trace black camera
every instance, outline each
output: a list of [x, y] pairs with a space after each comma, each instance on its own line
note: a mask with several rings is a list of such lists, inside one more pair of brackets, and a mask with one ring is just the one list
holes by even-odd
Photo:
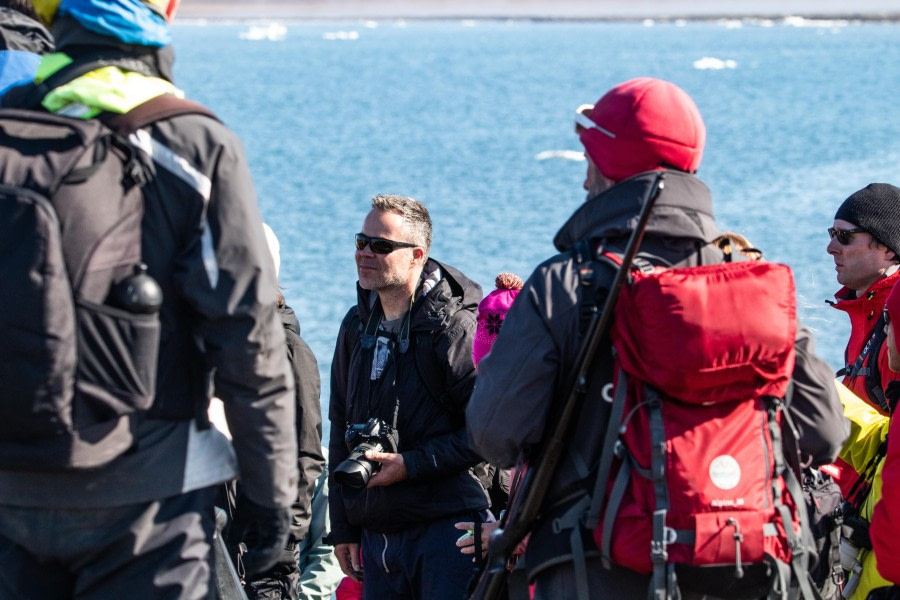
[[372, 474], [378, 471], [380, 463], [371, 461], [365, 458], [365, 451], [371, 451], [393, 453], [398, 452], [399, 442], [399, 436], [397, 430], [379, 419], [371, 418], [366, 423], [349, 425], [345, 435], [345, 440], [351, 451], [350, 456], [335, 468], [334, 477], [339, 484], [355, 488], [362, 488], [367, 485]]

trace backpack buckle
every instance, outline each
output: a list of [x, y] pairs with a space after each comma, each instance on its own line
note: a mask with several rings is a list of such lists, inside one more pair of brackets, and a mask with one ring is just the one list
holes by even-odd
[[663, 563], [667, 562], [668, 554], [666, 548], [666, 544], [665, 540], [651, 540], [651, 561], [654, 563]]
[[632, 270], [637, 271], [643, 274], [648, 275], [653, 273], [655, 268], [653, 264], [648, 260], [642, 257], [634, 257], [632, 264]]
[[664, 529], [664, 537], [663, 541], [665, 545], [668, 545], [676, 543], [678, 538], [678, 532], [673, 528], [666, 526]]

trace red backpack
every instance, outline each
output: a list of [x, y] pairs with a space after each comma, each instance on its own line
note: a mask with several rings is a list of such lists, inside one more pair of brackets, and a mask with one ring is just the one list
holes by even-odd
[[775, 584], [787, 591], [792, 580], [811, 598], [806, 571], [807, 526], [801, 489], [782, 452], [783, 405], [794, 364], [794, 342], [797, 328], [794, 281], [789, 267], [775, 263], [748, 261], [687, 268], [634, 270], [618, 301], [612, 337], [618, 372], [610, 419], [600, 463], [597, 486], [587, 521], [604, 561], [652, 575], [651, 598], [677, 598], [680, 588], [727, 598], [765, 597]]

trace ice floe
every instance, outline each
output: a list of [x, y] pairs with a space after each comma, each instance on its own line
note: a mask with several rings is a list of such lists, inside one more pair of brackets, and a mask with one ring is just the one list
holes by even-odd
[[700, 70], [711, 70], [734, 69], [737, 67], [737, 62], [731, 59], [722, 59], [711, 57], [704, 57], [693, 62], [693, 68]]
[[547, 150], [538, 153], [535, 157], [535, 159], [540, 161], [559, 158], [560, 159], [576, 161], [584, 161], [585, 159], [583, 151], [569, 150]]
[[326, 40], [357, 40], [359, 37], [359, 32], [355, 31], [347, 31], [327, 32], [322, 35], [322, 38]]
[[287, 27], [280, 23], [270, 23], [268, 24], [262, 24], [252, 25], [246, 30], [238, 34], [240, 39], [249, 40], [260, 40], [279, 41], [285, 39], [287, 32]]

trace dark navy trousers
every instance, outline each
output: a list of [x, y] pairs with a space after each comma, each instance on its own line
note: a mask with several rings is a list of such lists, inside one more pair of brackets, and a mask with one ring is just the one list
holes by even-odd
[[462, 532], [454, 528], [455, 523], [461, 521], [472, 521], [473, 514], [449, 517], [408, 528], [396, 533], [381, 533], [364, 530], [361, 544], [364, 579], [364, 600], [460, 600], [464, 598], [467, 586], [476, 568], [471, 555], [462, 555], [455, 543]]

